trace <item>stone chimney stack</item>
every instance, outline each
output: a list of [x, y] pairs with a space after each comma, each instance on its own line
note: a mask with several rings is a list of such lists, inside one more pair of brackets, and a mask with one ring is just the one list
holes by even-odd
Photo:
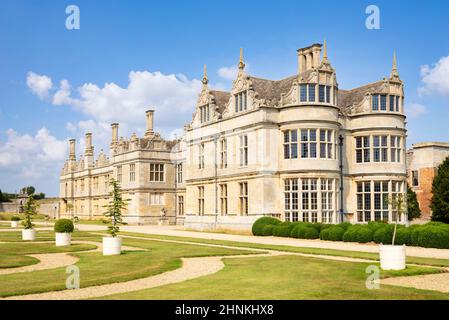
[[146, 131], [145, 135], [148, 136], [153, 135], [154, 131], [153, 125], [154, 119], [154, 110], [150, 110], [146, 111]]
[[313, 44], [312, 46], [301, 48], [297, 50], [298, 54], [298, 73], [301, 73], [307, 71], [311, 69], [316, 68], [320, 65], [320, 60], [322, 45], [320, 44]]
[[94, 147], [93, 149], [92, 142], [92, 133], [86, 133], [85, 136], [85, 155], [93, 155]]
[[113, 123], [112, 125], [111, 123], [112, 132], [112, 136], [111, 145], [114, 144], [116, 144], [118, 141], [118, 134], [119, 124], [117, 123]]
[[76, 150], [75, 148], [76, 144], [76, 140], [74, 139], [70, 139], [69, 142], [69, 160], [76, 160]]
[[86, 133], [85, 136], [85, 153], [84, 158], [85, 170], [94, 166], [94, 148], [92, 145], [92, 133]]

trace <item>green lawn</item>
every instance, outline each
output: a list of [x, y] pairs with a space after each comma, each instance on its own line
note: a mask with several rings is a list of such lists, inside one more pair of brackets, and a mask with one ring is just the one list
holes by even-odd
[[7, 268], [13, 268], [26, 266], [38, 263], [40, 261], [39, 260], [33, 257], [11, 254], [0, 254], [0, 269]]
[[[177, 299], [187, 300], [232, 299], [249, 299], [254, 300], [269, 299], [358, 299], [448, 299], [449, 295], [437, 292], [390, 286], [385, 285], [376, 290], [368, 290], [365, 285], [367, 275], [365, 271], [368, 264], [324, 260], [316, 258], [296, 256], [279, 256], [270, 258], [225, 259], [226, 268], [215, 274], [184, 282], [150, 289], [104, 297], [104, 299], [150, 299], [154, 300]], [[431, 272], [433, 268], [415, 267], [410, 267], [404, 272], [383, 272], [382, 277], [402, 275], [410, 275]]]
[[44, 243], [22, 242], [12, 242], [10, 243], [5, 243], [0, 245], [0, 256], [9, 254], [20, 255], [38, 254], [45, 253], [55, 253], [72, 252], [92, 250], [97, 248], [97, 246], [90, 244], [73, 244], [70, 246], [62, 246], [58, 247], [53, 243]]
[[[124, 239], [122, 245], [142, 248], [142, 251], [125, 252], [119, 256], [103, 256], [101, 252], [81, 253], [71, 253], [81, 259], [76, 265], [80, 268], [81, 287], [91, 286], [124, 281], [151, 276], [181, 267], [181, 257], [192, 257], [256, 253], [251, 251], [189, 245], [171, 244], [158, 241]], [[64, 267], [46, 270], [16, 274], [0, 275], [0, 297], [60, 290], [64, 290], [67, 275]], [[100, 236], [94, 236], [96, 240], [100, 241]], [[13, 250], [13, 246], [8, 249]], [[10, 250], [6, 250], [5, 254]]]
[[[137, 233], [123, 232], [122, 235], [136, 236], [136, 237], [160, 239], [165, 240], [169, 240], [186, 241], [196, 243], [211, 244], [242, 247], [247, 248], [282, 251], [300, 253], [320, 255], [339, 256], [354, 258], [366, 259], [375, 261], [379, 261], [379, 255], [376, 253], [330, 249], [312, 248], [298, 247], [283, 245], [269, 245], [261, 244], [230, 241], [193, 238], [189, 237], [168, 236], [162, 235], [153, 235]], [[433, 266], [449, 267], [449, 260], [447, 259], [424, 258], [418, 257], [407, 257], [407, 264], [413, 264]], [[103, 233], [100, 230], [99, 233]]]

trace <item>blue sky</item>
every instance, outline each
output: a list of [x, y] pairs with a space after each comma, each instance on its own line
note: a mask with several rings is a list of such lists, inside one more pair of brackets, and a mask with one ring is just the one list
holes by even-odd
[[[329, 60], [336, 69], [341, 89], [348, 89], [378, 80], [390, 74], [393, 51], [397, 52], [399, 74], [406, 84], [406, 103], [409, 107], [408, 116], [409, 144], [427, 140], [449, 141], [449, 57], [449, 19], [445, 16], [449, 10], [449, 1], [301, 1], [297, 0], [269, 1], [136, 1], [113, 0], [106, 1], [2, 0], [0, 15], [0, 189], [12, 192], [25, 185], [33, 184], [40, 190], [54, 196], [58, 191], [58, 175], [66, 155], [66, 139], [70, 137], [81, 138], [76, 154], [82, 154], [83, 135], [86, 130], [93, 131], [96, 150], [107, 147], [110, 122], [121, 122], [121, 134], [141, 133], [145, 124], [144, 110], [148, 105], [156, 109], [155, 126], [165, 135], [172, 135], [190, 119], [202, 75], [203, 64], [207, 64], [210, 83], [217, 88], [230, 88], [229, 76], [238, 61], [239, 48], [243, 46], [249, 74], [265, 78], [278, 79], [294, 74], [297, 69], [296, 49], [327, 39]], [[365, 9], [372, 3], [380, 8], [381, 30], [368, 30], [365, 26]], [[80, 8], [81, 30], [65, 29], [66, 7], [74, 3]]]

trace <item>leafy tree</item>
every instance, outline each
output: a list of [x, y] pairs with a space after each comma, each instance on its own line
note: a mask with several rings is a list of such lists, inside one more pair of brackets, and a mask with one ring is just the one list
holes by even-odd
[[109, 219], [111, 224], [108, 228], [108, 232], [112, 237], [116, 237], [119, 231], [119, 225], [123, 225], [122, 216], [122, 210], [126, 209], [129, 199], [122, 199], [122, 191], [119, 182], [114, 179], [112, 179], [110, 183], [112, 187], [112, 191], [110, 192], [111, 200], [109, 204], [104, 207], [108, 210], [103, 214]]
[[410, 221], [414, 219], [418, 218], [421, 216], [421, 212], [417, 198], [416, 194], [407, 184], [407, 207], [408, 217]]
[[25, 229], [31, 229], [35, 226], [32, 223], [32, 217], [37, 214], [37, 209], [39, 205], [33, 197], [32, 195], [29, 195], [27, 201], [24, 206], [24, 212], [25, 218], [22, 222], [22, 226], [23, 225]]
[[29, 195], [33, 195], [35, 192], [35, 188], [32, 186], [29, 186], [22, 188], [22, 193]]
[[0, 191], [0, 202], [9, 202], [11, 201], [8, 194], [6, 193], [2, 193], [1, 189]]
[[34, 199], [37, 200], [45, 199], [45, 194], [41, 192], [42, 193], [34, 194], [33, 195]]
[[432, 192], [433, 196], [431, 202], [430, 207], [432, 210], [432, 220], [447, 223], [449, 223], [449, 156], [438, 168], [438, 172], [433, 181], [432, 186]]

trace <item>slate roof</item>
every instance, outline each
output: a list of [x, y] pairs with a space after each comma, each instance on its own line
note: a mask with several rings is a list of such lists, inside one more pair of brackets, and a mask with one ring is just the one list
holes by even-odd
[[354, 104], [359, 102], [362, 100], [366, 93], [371, 92], [380, 91], [381, 87], [382, 87], [383, 81], [378, 81], [373, 83], [360, 87], [349, 90], [339, 90], [338, 95], [338, 101], [339, 107], [343, 109]]

